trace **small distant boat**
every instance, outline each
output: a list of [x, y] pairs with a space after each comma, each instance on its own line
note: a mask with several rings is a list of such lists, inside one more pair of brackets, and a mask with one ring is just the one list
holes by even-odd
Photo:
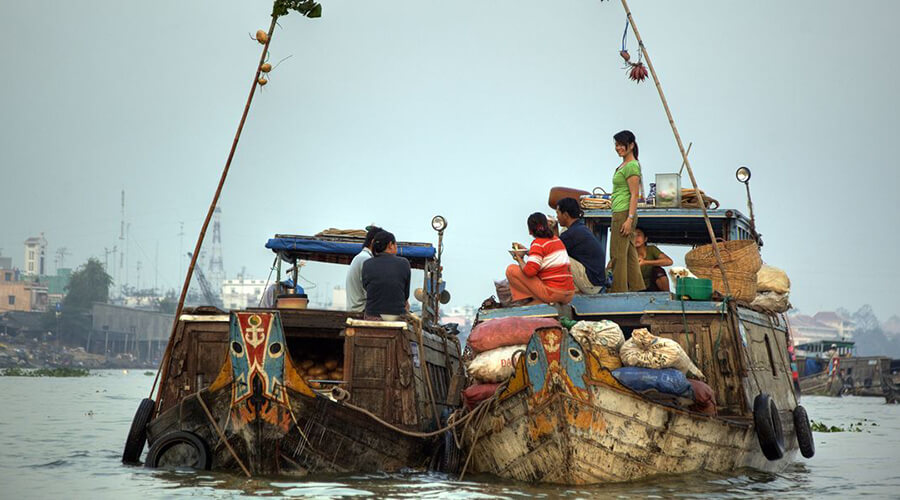
[[800, 388], [804, 394], [837, 397], [843, 395], [850, 395], [876, 397], [884, 397], [887, 402], [894, 403], [900, 402], [900, 388], [894, 380], [895, 363], [891, 358], [883, 356], [855, 356], [855, 342], [835, 339], [810, 342], [796, 346]]
[[[241, 472], [250, 475], [303, 474], [315, 472], [393, 472], [408, 467], [424, 467], [435, 463], [445, 437], [425, 435], [444, 424], [441, 419], [457, 406], [453, 401], [461, 382], [459, 342], [454, 333], [435, 323], [440, 288], [428, 284], [440, 283], [439, 255], [429, 243], [398, 243], [399, 255], [408, 259], [413, 268], [425, 269], [423, 320], [365, 321], [360, 313], [302, 308], [249, 308], [227, 312], [208, 307], [186, 310], [179, 318], [169, 357], [164, 365], [158, 402], [143, 400], [134, 419], [122, 459], [127, 462], [138, 462], [146, 439], [150, 446], [144, 464], [150, 467], [186, 467]], [[278, 235], [266, 244], [283, 260], [291, 263], [296, 271], [299, 259], [346, 264], [362, 249], [362, 239]], [[327, 364], [326, 369], [312, 370], [313, 361]], [[285, 304], [296, 304], [289, 295]]]

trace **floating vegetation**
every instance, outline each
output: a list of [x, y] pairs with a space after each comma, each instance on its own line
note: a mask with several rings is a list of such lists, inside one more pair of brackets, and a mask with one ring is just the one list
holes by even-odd
[[153, 376], [156, 374], [152, 371], [145, 371], [144, 374], [146, 376]]
[[85, 377], [90, 375], [89, 369], [64, 367], [56, 368], [23, 369], [16, 366], [0, 370], [0, 376], [23, 377]]
[[846, 428], [833, 425], [829, 426], [825, 423], [812, 420], [810, 426], [812, 431], [817, 432], [829, 433], [838, 432], [872, 432], [864, 428], [868, 426], [877, 426], [877, 423], [864, 418], [862, 421], [849, 424]]

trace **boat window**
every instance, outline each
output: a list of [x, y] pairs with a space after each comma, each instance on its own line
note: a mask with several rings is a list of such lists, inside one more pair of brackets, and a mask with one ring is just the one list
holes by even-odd
[[770, 340], [768, 335], [765, 335], [764, 339], [768, 356], [773, 377], [777, 377], [777, 372], [775, 364], [772, 350]]

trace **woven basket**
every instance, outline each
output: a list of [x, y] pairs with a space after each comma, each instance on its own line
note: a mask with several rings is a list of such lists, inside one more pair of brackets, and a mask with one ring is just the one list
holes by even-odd
[[[750, 272], [732, 269], [726, 263], [725, 274], [727, 275], [732, 297], [738, 301], [750, 303], [756, 298], [757, 292], [757, 272]], [[690, 267], [690, 269], [697, 277], [702, 278], [710, 279], [713, 285], [713, 289], [723, 295], [725, 295], [725, 288], [722, 273], [718, 267]]]
[[[732, 240], [717, 242], [723, 265], [730, 271], [739, 271], [756, 274], [762, 266], [762, 262], [757, 244], [751, 240]], [[685, 262], [688, 268], [697, 275], [695, 268], [713, 268], [717, 266], [714, 249], [712, 243], [695, 248], [685, 255]]]

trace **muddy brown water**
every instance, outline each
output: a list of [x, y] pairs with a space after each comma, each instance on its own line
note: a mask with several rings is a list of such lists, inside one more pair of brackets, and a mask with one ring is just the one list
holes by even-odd
[[122, 445], [139, 400], [148, 394], [153, 378], [140, 369], [128, 372], [109, 370], [95, 372], [87, 378], [42, 378], [0, 377], [0, 499], [35, 498], [172, 498], [177, 497], [230, 498], [296, 497], [311, 498], [335, 498], [361, 496], [400, 498], [581, 498], [604, 497], [633, 498], [734, 498], [787, 497], [802, 498], [841, 497], [900, 498], [900, 405], [885, 405], [883, 399], [850, 397], [840, 398], [810, 397], [802, 398], [812, 420], [844, 427], [861, 421], [864, 432], [815, 433], [817, 452], [813, 460], [800, 459], [783, 473], [771, 474], [748, 470], [726, 475], [700, 474], [658, 478], [637, 482], [589, 487], [540, 486], [507, 481], [488, 476], [469, 476], [463, 482], [441, 474], [416, 473], [331, 476], [307, 478], [265, 478], [248, 480], [227, 474], [188, 471], [180, 472], [158, 471], [120, 464]]

